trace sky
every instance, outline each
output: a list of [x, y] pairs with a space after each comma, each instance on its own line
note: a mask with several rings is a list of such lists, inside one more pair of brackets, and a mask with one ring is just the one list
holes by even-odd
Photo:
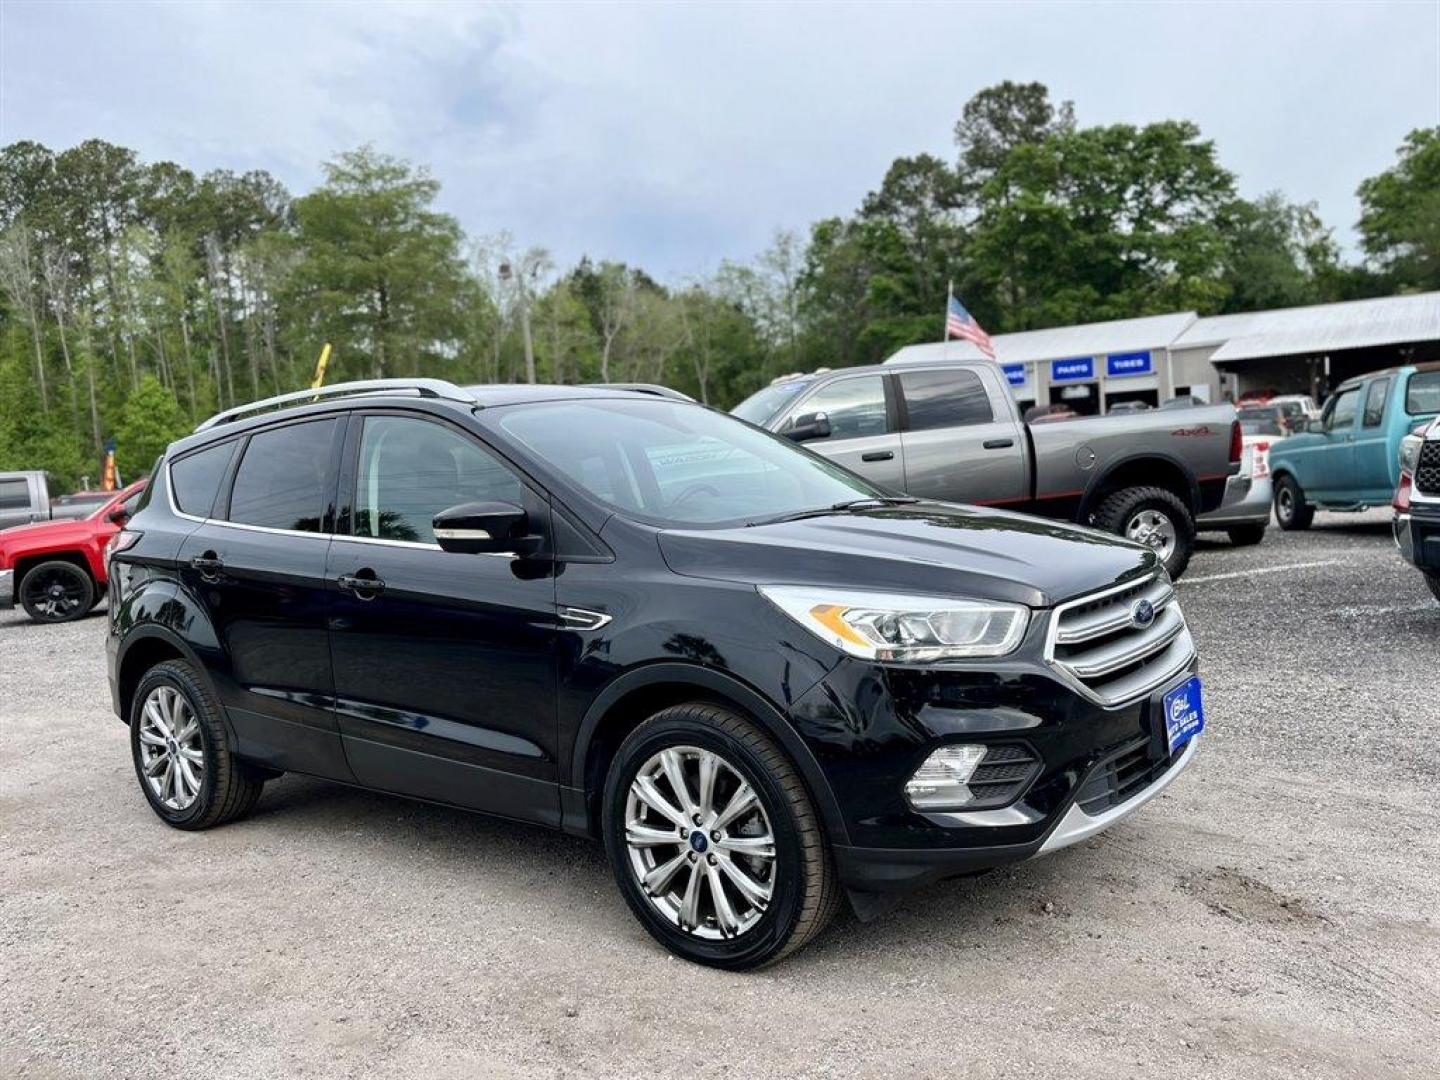
[[197, 170], [267, 168], [298, 193], [318, 183], [326, 157], [364, 143], [428, 166], [443, 186], [438, 203], [476, 237], [508, 230], [522, 246], [543, 245], [564, 265], [582, 255], [628, 261], [672, 282], [712, 272], [722, 259], [751, 259], [783, 228], [804, 231], [814, 220], [854, 210], [896, 157], [924, 152], [953, 157], [952, 125], [973, 93], [1004, 79], [1045, 82], [1056, 100], [1073, 99], [1081, 125], [1187, 118], [1199, 124], [1248, 197], [1277, 189], [1293, 200], [1314, 203], [1345, 249], [1354, 253], [1358, 182], [1390, 166], [1407, 131], [1440, 123], [1440, 1], [1327, 3], [622, 4], [312, 3], [81, 3], [0, 0], [0, 143], [32, 138], [58, 150], [95, 136]]

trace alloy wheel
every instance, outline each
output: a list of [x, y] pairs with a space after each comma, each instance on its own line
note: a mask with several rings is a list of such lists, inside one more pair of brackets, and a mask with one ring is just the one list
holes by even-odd
[[655, 910], [683, 932], [708, 940], [729, 940], [745, 933], [761, 920], [773, 896], [778, 869], [774, 834], [768, 816], [753, 786], [730, 762], [714, 751], [693, 746], [671, 746], [645, 760], [630, 786], [626, 800], [625, 841], [631, 872]]
[[199, 795], [205, 777], [205, 762], [199, 720], [186, 697], [172, 686], [163, 685], [154, 688], [147, 697], [141, 711], [139, 737], [142, 774], [153, 796], [167, 809], [174, 811], [187, 810]]
[[1277, 515], [1283, 521], [1287, 521], [1293, 516], [1294, 504], [1294, 496], [1288, 485], [1281, 487], [1277, 495]]
[[38, 569], [27, 575], [24, 582], [22, 599], [28, 609], [33, 610], [39, 617], [47, 619], [60, 619], [71, 614], [85, 603], [84, 581], [78, 576], [78, 571], [56, 567], [52, 569]]
[[1126, 527], [1125, 534], [1127, 538], [1150, 547], [1155, 551], [1162, 561], [1168, 561], [1175, 549], [1177, 542], [1177, 532], [1174, 524], [1168, 516], [1162, 512], [1154, 509], [1147, 508], [1139, 511], [1132, 517]]

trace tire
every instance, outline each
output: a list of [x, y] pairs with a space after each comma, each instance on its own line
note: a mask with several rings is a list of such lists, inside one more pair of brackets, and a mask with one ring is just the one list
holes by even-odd
[[1147, 530], [1168, 539], [1169, 554], [1162, 554], [1162, 560], [1172, 580], [1181, 578], [1193, 554], [1197, 526], [1190, 511], [1178, 497], [1168, 490], [1154, 487], [1133, 487], [1123, 489], [1106, 497], [1093, 514], [1092, 521], [1096, 527], [1144, 543]]
[[1250, 524], [1230, 527], [1226, 531], [1233, 545], [1238, 546], [1252, 546], [1260, 544], [1264, 539], [1267, 526], [1263, 523], [1258, 524]]
[[1430, 590], [1436, 599], [1440, 602], [1440, 574], [1425, 573], [1424, 576], [1427, 584]]
[[[602, 830], [609, 859], [622, 895], [647, 931], [676, 956], [698, 963], [728, 970], [747, 970], [777, 961], [802, 947], [823, 930], [840, 906], [843, 895], [822, 826], [801, 777], [779, 746], [753, 723], [723, 706], [694, 702], [665, 709], [641, 724], [623, 741], [607, 773], [602, 802]], [[694, 828], [696, 809], [701, 809], [700, 826], [718, 825], [743, 781], [757, 795], [759, 804], [717, 829]], [[701, 793], [701, 765], [706, 753], [719, 759], [708, 806]], [[643, 775], [671, 813], [662, 813], [636, 793], [637, 778]], [[678, 797], [663, 759], [669, 750], [682, 769], [683, 798]], [[728, 844], [764, 844], [768, 834], [771, 857], [743, 854]], [[715, 894], [716, 882], [725, 900], [731, 933], [726, 933]], [[695, 925], [685, 926], [686, 898], [692, 888], [697, 902], [687, 910], [697, 917]], [[758, 904], [749, 902], [745, 889], [769, 892]], [[659, 882], [651, 893], [640, 879], [646, 872]], [[736, 869], [748, 883], [743, 890], [730, 872]], [[675, 867], [667, 877], [655, 877], [666, 865]], [[656, 839], [674, 829], [675, 840]], [[632, 847], [631, 835], [644, 839]]]
[[22, 606], [32, 620], [43, 623], [61, 623], [75, 620], [87, 614], [94, 606], [97, 590], [88, 572], [75, 564], [64, 560], [53, 560], [39, 564], [27, 571], [17, 590]]
[[1274, 494], [1274, 511], [1277, 522], [1283, 531], [1298, 531], [1307, 529], [1312, 525], [1315, 509], [1306, 503], [1303, 492], [1298, 483], [1293, 477], [1287, 474], [1280, 477], [1276, 483]]
[[[129, 716], [132, 756], [141, 790], [152, 809], [168, 826], [192, 831], [212, 828], [247, 815], [259, 798], [265, 780], [261, 773], [235, 758], [229, 746], [219, 706], [190, 664], [173, 659], [148, 670], [136, 689]], [[193, 737], [183, 737], [191, 718], [196, 722]], [[146, 712], [152, 702], [160, 716], [160, 722]], [[154, 744], [155, 736], [167, 737], [168, 746]], [[199, 780], [192, 794], [186, 776]], [[171, 788], [164, 778], [174, 776], [179, 787]], [[183, 755], [186, 766], [177, 770], [175, 763]], [[193, 776], [196, 763], [204, 769], [198, 777]], [[178, 731], [165, 721], [178, 720]], [[177, 744], [171, 734], [182, 736]]]

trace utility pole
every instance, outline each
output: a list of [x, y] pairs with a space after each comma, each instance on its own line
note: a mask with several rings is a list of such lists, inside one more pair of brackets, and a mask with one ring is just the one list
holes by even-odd
[[529, 293], [525, 283], [526, 267], [523, 263], [517, 272], [508, 261], [499, 266], [499, 276], [502, 281], [515, 280], [518, 294], [526, 372], [526, 379], [529, 384], [535, 384], [537, 380], [530, 315]]

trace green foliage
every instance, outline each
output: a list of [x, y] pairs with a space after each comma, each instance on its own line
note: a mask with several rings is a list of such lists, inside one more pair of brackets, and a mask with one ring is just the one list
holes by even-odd
[[1358, 226], [1364, 248], [1395, 286], [1404, 289], [1440, 289], [1440, 126], [1412, 131], [1399, 150], [1399, 161], [1392, 168], [1363, 182], [1357, 191], [1362, 209]]
[[122, 475], [128, 478], [146, 473], [169, 443], [188, 433], [192, 426], [175, 397], [154, 375], [146, 373], [127, 398], [121, 410], [116, 433], [116, 461]]
[[782, 373], [879, 361], [902, 345], [939, 339], [949, 283], [991, 333], [1176, 310], [1235, 311], [1440, 287], [1440, 127], [1411, 133], [1392, 168], [1362, 184], [1360, 229], [1369, 264], [1344, 266], [1315, 210], [1273, 194], [1241, 200], [1213, 145], [1188, 121], [1080, 128], [1070, 102], [1054, 103], [1043, 84], [1004, 82], [976, 93], [955, 123], [955, 158], [924, 152], [897, 158], [853, 214], [817, 221], [804, 236], [782, 231], [755, 258], [682, 283], [661, 283], [636, 266], [586, 257], [567, 270], [506, 234], [467, 241], [455, 219], [434, 209], [440, 186], [424, 169], [364, 147], [335, 156], [318, 188], [296, 199], [267, 172], [193, 171], [95, 139], [58, 152], [26, 140], [0, 147], [0, 468], [48, 468], [58, 491], [100, 473], [102, 445], [113, 436], [126, 477], [147, 469], [164, 444], [219, 408], [308, 385], [323, 343], [333, 344], [327, 380], [425, 374], [467, 383], [524, 381], [662, 382], [726, 408]]

